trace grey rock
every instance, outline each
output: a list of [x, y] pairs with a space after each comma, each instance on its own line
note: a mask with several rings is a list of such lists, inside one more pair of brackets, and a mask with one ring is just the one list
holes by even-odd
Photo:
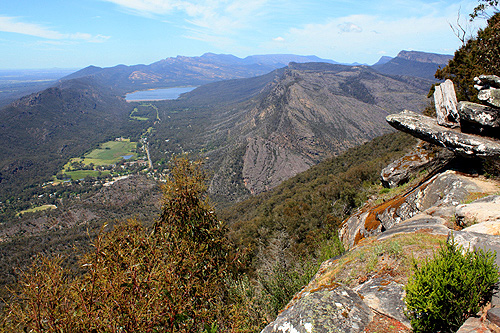
[[480, 75], [479, 77], [475, 77], [474, 80], [476, 84], [475, 87], [479, 90], [487, 89], [492, 87], [495, 88], [500, 88], [500, 77], [499, 77], [495, 75]]
[[486, 332], [490, 332], [490, 331], [484, 321], [481, 320], [481, 318], [475, 317], [469, 317], [459, 329], [456, 333], [473, 333]]
[[455, 92], [453, 82], [448, 79], [445, 82], [435, 87], [434, 98], [437, 120], [438, 124], [442, 126], [454, 127], [458, 125], [459, 119], [460, 117], [457, 108], [457, 100]]
[[[446, 221], [439, 214], [445, 217], [453, 217], [453, 208], [469, 197], [471, 193], [481, 193], [486, 192], [479, 181], [474, 181], [467, 177], [454, 171], [449, 170], [432, 177], [417, 187], [411, 189], [406, 193], [374, 207], [363, 208], [344, 222], [339, 232], [339, 236], [346, 248], [351, 248], [364, 238], [381, 234], [388, 236], [392, 233], [411, 232], [416, 230], [425, 229], [437, 234], [447, 234], [448, 229], [443, 225]], [[424, 211], [430, 211], [426, 216], [427, 222], [412, 220], [410, 224], [401, 225], [401, 229], [393, 230], [392, 229]]]
[[434, 177], [429, 181], [427, 186], [423, 186], [421, 187], [424, 192], [423, 197], [419, 200], [419, 206], [422, 211], [434, 206], [456, 206], [468, 198], [471, 193], [484, 192], [480, 186], [469, 178], [461, 174], [448, 169], [447, 171], [439, 174]]
[[448, 238], [448, 242], [454, 241], [455, 244], [462, 247], [463, 251], [474, 251], [480, 249], [486, 252], [489, 251], [497, 253], [496, 259], [496, 263], [499, 268], [500, 266], [500, 237], [495, 235], [490, 235], [467, 231], [462, 230], [460, 231], [450, 231]]
[[478, 233], [493, 234], [500, 235], [500, 195], [491, 195], [474, 201], [472, 203], [459, 205], [456, 208], [455, 216], [458, 225], [463, 226], [474, 224], [463, 230], [478, 232]]
[[492, 308], [487, 311], [487, 319], [493, 323], [498, 326], [500, 326], [500, 308], [496, 307]]
[[447, 150], [437, 147], [421, 141], [414, 149], [402, 157], [394, 161], [381, 171], [381, 177], [382, 185], [387, 188], [393, 188], [401, 185], [407, 182], [411, 176], [416, 174], [421, 170], [435, 167], [435, 166], [443, 163], [453, 155]]
[[353, 289], [363, 296], [363, 301], [371, 308], [378, 312], [388, 316], [397, 320], [404, 325], [410, 328], [411, 324], [407, 317], [403, 314], [406, 308], [404, 300], [404, 286], [394, 281], [392, 277], [389, 276], [385, 277], [373, 278]]
[[478, 99], [486, 102], [491, 105], [495, 107], [500, 107], [500, 89], [490, 88], [491, 89], [487, 89], [481, 90], [478, 94]]
[[335, 332], [362, 332], [364, 329], [373, 318], [373, 314], [369, 307], [365, 304], [359, 295], [351, 289], [342, 285], [334, 286], [310, 293], [305, 292], [278, 316], [278, 318], [263, 329], [262, 333], [281, 332], [299, 333], [312, 332], [324, 333]]
[[500, 109], [490, 107], [475, 103], [463, 101], [459, 103], [458, 108], [460, 115], [460, 122], [462, 131], [466, 132], [479, 134], [487, 136], [493, 136], [498, 135], [496, 132], [500, 126]]
[[435, 217], [422, 213], [420, 213], [409, 219], [401, 222], [390, 229], [385, 231], [376, 238], [381, 241], [399, 234], [407, 233], [411, 233], [419, 231], [425, 231], [434, 234], [444, 235], [448, 235], [450, 229], [445, 226], [446, 220], [439, 217]]
[[469, 157], [483, 157], [496, 158], [500, 157], [500, 141], [471, 134], [462, 133], [457, 130], [445, 128], [437, 124], [435, 119], [410, 111], [406, 110], [398, 114], [390, 115], [386, 118], [390, 125], [399, 130], [403, 131], [428, 142], [445, 147], [457, 154]]

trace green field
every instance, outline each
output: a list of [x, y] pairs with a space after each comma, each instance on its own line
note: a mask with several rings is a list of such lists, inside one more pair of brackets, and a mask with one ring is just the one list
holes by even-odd
[[[94, 164], [95, 166], [99, 166], [110, 165], [115, 164], [123, 159], [123, 155], [124, 156], [134, 155], [127, 161], [132, 161], [137, 159], [137, 154], [135, 151], [137, 143], [136, 142], [132, 142], [128, 138], [121, 141], [109, 141], [103, 144], [98, 148], [85, 155], [83, 159], [81, 158], [73, 158], [65, 165], [64, 170], [71, 170], [71, 163], [76, 162], [82, 162], [86, 165]], [[91, 169], [86, 171], [92, 171]]]
[[72, 180], [77, 180], [85, 178], [86, 176], [97, 177], [100, 175], [105, 175], [111, 173], [108, 171], [103, 171], [100, 173], [96, 170], [77, 170], [75, 171], [66, 171], [65, 174], [70, 177], [71, 177]]
[[50, 209], [54, 209], [58, 208], [54, 205], [50, 205], [46, 204], [48, 205], [44, 205], [29, 209], [25, 210], [22, 211], [16, 214], [16, 216], [23, 215], [21, 214], [33, 212], [46, 210]]

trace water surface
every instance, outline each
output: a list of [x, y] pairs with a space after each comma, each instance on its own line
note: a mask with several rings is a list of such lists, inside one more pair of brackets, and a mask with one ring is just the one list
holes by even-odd
[[176, 99], [182, 94], [193, 90], [197, 87], [176, 87], [172, 88], [166, 88], [147, 90], [134, 92], [132, 93], [126, 94], [126, 101], [144, 101], [163, 100], [167, 100]]

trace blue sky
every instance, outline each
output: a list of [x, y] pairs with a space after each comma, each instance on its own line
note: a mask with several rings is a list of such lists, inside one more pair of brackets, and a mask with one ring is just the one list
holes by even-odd
[[462, 45], [449, 26], [455, 24], [460, 13], [462, 24], [471, 34], [485, 22], [478, 22], [473, 26], [467, 22], [467, 17], [478, 1], [439, 0], [435, 1], [406, 0], [231, 0], [4, 0], [0, 7], [0, 68], [81, 68], [91, 65], [106, 67], [122, 64], [148, 64], [168, 57], [183, 56], [198, 56], [206, 52], [233, 54], [239, 57], [258, 54], [290, 53], [304, 55], [313, 55], [341, 62], [356, 62], [372, 64], [384, 55], [394, 56], [402, 49], [451, 54]]

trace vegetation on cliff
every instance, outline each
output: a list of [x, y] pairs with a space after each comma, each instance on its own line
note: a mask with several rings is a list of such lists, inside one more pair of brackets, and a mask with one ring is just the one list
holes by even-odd
[[500, 72], [500, 13], [496, 13], [492, 17], [488, 19], [488, 24], [485, 28], [478, 31], [477, 36], [467, 41], [460, 49], [455, 52], [454, 57], [446, 66], [436, 72], [436, 78], [441, 79], [451, 79], [454, 83], [458, 101], [463, 100], [478, 102], [477, 97], [477, 91], [474, 87], [474, 77], [484, 74], [487, 75], [498, 75]]

